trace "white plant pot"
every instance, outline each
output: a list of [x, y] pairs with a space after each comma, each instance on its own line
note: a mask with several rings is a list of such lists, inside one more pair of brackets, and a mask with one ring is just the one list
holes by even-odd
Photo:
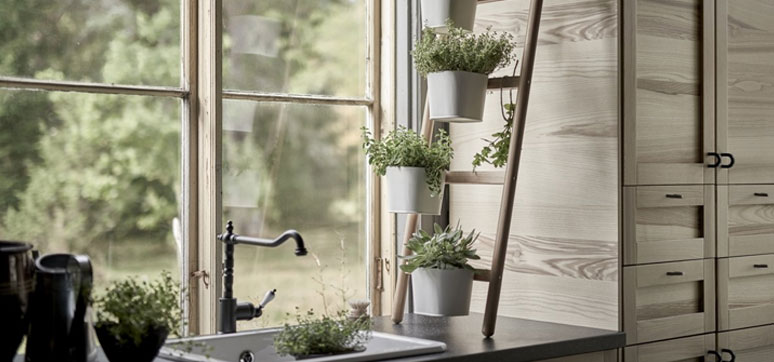
[[444, 71], [427, 74], [428, 93], [430, 105], [430, 118], [437, 121], [450, 122], [482, 122], [487, 89], [488, 75], [484, 74], [460, 71]]
[[[427, 176], [424, 168], [420, 167], [388, 167], [386, 171], [386, 177], [388, 192], [388, 208], [389, 212], [398, 213], [408, 213], [440, 215], [443, 198], [443, 187], [440, 194], [433, 196], [426, 182]], [[444, 174], [441, 184], [446, 180]]]
[[455, 27], [459, 27], [469, 31], [473, 31], [476, 11], [477, 0], [421, 0], [421, 10], [423, 26], [431, 28], [440, 33], [447, 33], [446, 20], [451, 18]]
[[465, 269], [455, 269], [449, 270], [418, 268], [412, 274], [414, 313], [432, 316], [450, 316], [469, 315], [473, 279], [473, 272]]

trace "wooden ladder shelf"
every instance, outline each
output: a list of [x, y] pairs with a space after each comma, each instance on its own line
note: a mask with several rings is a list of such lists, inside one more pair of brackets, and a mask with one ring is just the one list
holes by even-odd
[[[509, 147], [507, 164], [504, 172], [448, 172], [446, 183], [503, 185], [498, 224], [492, 261], [491, 270], [482, 270], [477, 273], [475, 280], [489, 282], [488, 293], [482, 329], [483, 336], [491, 337], [495, 331], [503, 274], [508, 242], [524, 134], [529, 96], [534, 64], [543, 0], [531, 0], [526, 36], [521, 64], [521, 75], [516, 77], [493, 78], [488, 81], [488, 88], [518, 88], [514, 119], [514, 131]], [[392, 319], [394, 323], [401, 323], [404, 313], [409, 275], [398, 270], [398, 278], [393, 302]], [[405, 226], [402, 255], [407, 256], [412, 252], [405, 246], [417, 228], [418, 214], [408, 214]], [[422, 124], [421, 134], [428, 142], [432, 142], [433, 122], [429, 116], [429, 106], [426, 98]]]

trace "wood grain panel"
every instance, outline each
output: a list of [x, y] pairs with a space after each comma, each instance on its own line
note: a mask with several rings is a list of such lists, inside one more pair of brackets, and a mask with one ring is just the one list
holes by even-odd
[[718, 294], [723, 296], [718, 305], [719, 328], [723, 330], [742, 328], [774, 323], [774, 274], [774, 255], [768, 255], [728, 258], [718, 259]]
[[726, 127], [720, 135], [719, 144], [725, 144], [726, 150], [735, 156], [737, 166], [722, 172], [728, 172], [728, 182], [732, 184], [753, 183], [774, 183], [774, 85], [774, 64], [771, 60], [774, 56], [774, 2], [763, 0], [733, 1], [724, 0], [718, 3], [727, 13], [718, 16], [725, 16], [726, 20], [723, 37], [719, 37], [719, 47], [727, 51], [724, 62], [718, 61], [718, 69], [726, 88], [720, 101], [725, 107], [718, 109], [719, 127]]
[[770, 362], [774, 353], [774, 325], [771, 325], [762, 327], [752, 328], [728, 332], [719, 333], [717, 338], [719, 349], [729, 349], [733, 350], [736, 356], [736, 361], [741, 362]]
[[721, 362], [712, 357], [707, 355], [707, 351], [716, 350], [716, 342], [714, 334], [708, 334], [665, 341], [626, 347], [624, 350], [624, 362]]
[[[544, 5], [518, 184], [499, 310], [501, 315], [613, 329], [618, 329], [618, 105], [617, 64], [618, 2], [614, 0], [546, 0]], [[450, 221], [483, 232], [477, 247], [483, 260], [475, 266], [488, 269], [499, 207], [501, 187], [486, 185], [450, 185]], [[499, 90], [490, 90], [486, 100], [484, 122], [476, 124], [450, 124], [450, 131], [455, 150], [452, 171], [470, 171], [472, 158], [493, 134], [503, 128]], [[476, 32], [487, 28], [513, 33], [522, 47], [526, 26], [528, 0], [509, 0], [478, 5]], [[486, 294], [486, 283], [475, 283], [472, 310], [481, 311]], [[510, 75], [512, 68], [498, 71], [494, 76]], [[486, 164], [476, 170], [490, 171], [495, 169]], [[506, 89], [502, 98], [507, 101], [509, 94]]]
[[718, 238], [719, 256], [741, 256], [774, 253], [774, 185], [731, 185], [718, 187], [718, 211], [718, 219], [721, 227], [718, 228]]

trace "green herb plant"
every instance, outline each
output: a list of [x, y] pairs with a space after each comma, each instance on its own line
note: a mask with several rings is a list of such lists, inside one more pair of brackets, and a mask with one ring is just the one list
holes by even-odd
[[515, 60], [515, 42], [512, 34], [487, 31], [479, 34], [470, 33], [453, 25], [451, 21], [447, 19], [448, 34], [437, 34], [431, 29], [427, 28], [423, 30], [422, 35], [415, 44], [415, 48], [412, 53], [417, 71], [424, 76], [430, 73], [445, 71], [464, 71], [483, 74], [489, 74]]
[[475, 270], [472, 266], [468, 264], [468, 260], [476, 260], [480, 259], [472, 245], [479, 236], [474, 230], [465, 236], [459, 224], [453, 230], [449, 225], [443, 230], [438, 224], [434, 224], [434, 232], [432, 236], [423, 230], [418, 230], [407, 243], [407, 247], [413, 254], [402, 258], [407, 262], [400, 266], [403, 272], [410, 273], [418, 268], [441, 269], [460, 269]]
[[509, 103], [503, 106], [506, 112], [504, 128], [500, 131], [492, 134], [493, 140], [484, 139], [487, 143], [480, 152], [474, 155], [472, 163], [474, 172], [477, 167], [487, 162], [497, 168], [503, 167], [506, 163], [508, 159], [508, 155], [513, 125], [515, 104]]
[[115, 282], [109, 287], [104, 295], [96, 297], [94, 301], [97, 312], [97, 320], [96, 327], [100, 328], [105, 327], [121, 344], [131, 343], [138, 347], [148, 331], [153, 328], [166, 328], [168, 332], [177, 335], [182, 323], [182, 314], [179, 303], [179, 289], [168, 271], [163, 271], [160, 279], [151, 282], [145, 281], [139, 281], [134, 277]]
[[296, 325], [285, 324], [283, 328], [274, 338], [274, 347], [277, 354], [281, 356], [288, 356], [301, 357], [313, 355], [323, 355], [336, 354], [364, 350], [367, 342], [371, 337], [371, 320], [367, 316], [355, 319], [348, 319], [346, 310], [339, 312], [334, 316], [323, 315], [320, 319], [316, 317], [314, 311], [310, 310], [303, 315], [296, 307]]
[[414, 131], [403, 127], [399, 127], [380, 140], [376, 140], [366, 128], [362, 128], [363, 147], [368, 157], [368, 161], [374, 168], [374, 172], [382, 176], [386, 174], [387, 167], [424, 167], [427, 177], [427, 184], [433, 195], [439, 195], [443, 187], [442, 180], [443, 172], [449, 169], [453, 153], [450, 139], [444, 130], [440, 130], [435, 141], [430, 144]]

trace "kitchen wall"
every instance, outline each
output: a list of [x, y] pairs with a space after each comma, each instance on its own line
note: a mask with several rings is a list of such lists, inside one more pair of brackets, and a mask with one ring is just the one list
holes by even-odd
[[[523, 154], [516, 197], [499, 311], [501, 315], [611, 329], [618, 329], [619, 217], [619, 199], [618, 4], [618, 0], [545, 0], [527, 122]], [[482, 259], [476, 267], [489, 268], [502, 186], [476, 185], [452, 185], [450, 189], [450, 224], [460, 223], [466, 229], [474, 228], [482, 233], [477, 247]], [[452, 170], [470, 171], [472, 157], [486, 142], [481, 140], [502, 129], [500, 91], [491, 91], [488, 96], [484, 123], [475, 124], [451, 124], [455, 153]], [[523, 45], [529, 0], [509, 0], [480, 4], [477, 11], [476, 32], [491, 26], [493, 30], [512, 32]], [[472, 310], [483, 312], [488, 284], [475, 282]], [[501, 76], [512, 72], [512, 68], [495, 74]], [[505, 91], [502, 98], [507, 102], [509, 91]], [[491, 165], [478, 170], [492, 170]]]

